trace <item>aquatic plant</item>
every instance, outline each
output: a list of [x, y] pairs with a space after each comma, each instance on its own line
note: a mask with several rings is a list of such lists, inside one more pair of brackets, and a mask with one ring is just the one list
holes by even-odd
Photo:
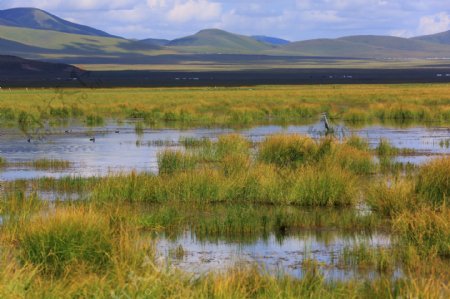
[[99, 126], [103, 124], [104, 122], [104, 120], [102, 116], [98, 115], [87, 115], [85, 121], [87, 126], [91, 126], [91, 127], [95, 126]]
[[445, 205], [437, 211], [429, 207], [423, 207], [414, 212], [406, 211], [399, 215], [394, 221], [393, 227], [395, 232], [398, 234], [401, 243], [405, 246], [412, 246], [422, 258], [429, 258], [436, 255], [444, 257], [450, 257], [450, 210]]
[[438, 206], [442, 204], [447, 202], [447, 199], [450, 194], [450, 157], [443, 157], [431, 161], [421, 167], [418, 174], [416, 184], [416, 192], [429, 202], [433, 204]]
[[293, 204], [305, 206], [345, 206], [354, 204], [356, 201], [356, 187], [354, 177], [346, 171], [338, 167], [323, 169], [308, 166], [300, 169], [296, 172], [292, 182], [293, 186], [293, 190], [289, 196], [290, 202]]
[[144, 132], [144, 123], [140, 121], [138, 121], [137, 123], [136, 121], [135, 128], [135, 133], [138, 135], [142, 135]]
[[346, 266], [359, 269], [366, 270], [374, 269], [380, 273], [390, 273], [394, 271], [396, 267], [396, 260], [395, 256], [392, 252], [392, 249], [386, 248], [372, 248], [362, 243], [356, 245], [352, 247], [344, 247], [340, 257], [338, 263], [341, 267]]
[[198, 163], [196, 157], [190, 154], [179, 151], [169, 150], [165, 150], [160, 152], [157, 157], [158, 161], [158, 165], [159, 173], [169, 175], [174, 174], [175, 172], [191, 170], [195, 168]]
[[297, 135], [274, 135], [268, 137], [259, 145], [257, 159], [262, 162], [273, 164], [279, 167], [297, 167], [301, 165], [314, 160], [318, 152], [318, 145], [310, 138]]
[[50, 169], [61, 170], [70, 168], [72, 165], [71, 161], [52, 159], [37, 159], [39, 160], [35, 160], [30, 163], [24, 163], [24, 166], [28, 164], [34, 168], [40, 170], [46, 170]]
[[393, 178], [389, 180], [376, 183], [370, 184], [366, 195], [366, 202], [371, 208], [373, 210], [383, 215], [389, 216], [393, 216], [403, 212], [403, 211], [417, 208], [418, 201], [414, 192], [414, 185], [410, 180]]

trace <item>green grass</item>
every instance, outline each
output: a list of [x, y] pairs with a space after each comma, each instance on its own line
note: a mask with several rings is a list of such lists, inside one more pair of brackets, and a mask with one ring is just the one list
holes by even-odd
[[389, 180], [371, 184], [367, 193], [366, 201], [373, 211], [375, 211], [383, 215], [390, 216], [394, 216], [405, 211], [405, 210], [416, 209], [419, 202], [415, 193], [414, 195], [414, 186], [412, 182], [406, 179], [398, 179], [392, 178]]
[[363, 244], [359, 244], [352, 247], [345, 247], [340, 257], [339, 265], [343, 266], [347, 266], [358, 269], [363, 270], [370, 270], [374, 269], [378, 272], [383, 274], [387, 274], [391, 273], [395, 270], [396, 266], [396, 260], [393, 254], [391, 249], [387, 248], [370, 248]]
[[289, 135], [276, 135], [267, 137], [265, 141], [261, 143], [258, 153], [258, 160], [262, 162], [269, 163], [281, 167], [296, 167], [312, 161], [316, 158], [318, 151], [318, 145], [310, 138], [297, 135], [287, 136]]
[[158, 168], [160, 174], [172, 175], [177, 172], [184, 171], [192, 170], [198, 165], [197, 159], [193, 155], [184, 153], [179, 151], [168, 150], [164, 150], [158, 154]]
[[428, 207], [425, 207], [414, 212], [407, 211], [398, 216], [394, 222], [394, 230], [399, 236], [401, 244], [405, 246], [410, 246], [423, 258], [429, 258], [435, 256], [450, 257], [450, 225], [449, 221], [450, 217], [450, 210], [444, 205], [440, 210], [436, 211]]
[[20, 259], [25, 263], [30, 263], [38, 267], [45, 273], [51, 275], [60, 276], [71, 270], [71, 267], [85, 267], [93, 271], [103, 271], [107, 269], [111, 261], [111, 256], [114, 244], [113, 242], [112, 233], [108, 220], [100, 214], [90, 211], [83, 211], [83, 209], [69, 209], [67, 210], [59, 210], [55, 214], [43, 219], [42, 218], [32, 219], [24, 225], [23, 230], [18, 239], [20, 251]]
[[450, 194], [450, 174], [449, 170], [450, 164], [450, 157], [443, 157], [445, 158], [436, 159], [430, 162], [425, 165], [420, 169], [419, 174], [417, 178], [416, 188], [416, 192], [420, 194], [423, 198], [433, 204], [438, 206], [447, 203], [447, 199]]
[[[128, 118], [142, 120], [149, 126], [163, 127], [172, 126], [185, 127], [212, 126], [246, 126], [264, 123], [298, 123], [307, 124], [316, 122], [322, 112], [327, 112], [331, 118], [345, 120], [346, 111], [357, 109], [363, 114], [362, 119], [381, 122], [391, 122], [399, 124], [416, 121], [424, 123], [450, 122], [450, 113], [449, 98], [446, 85], [433, 84], [429, 85], [413, 84], [415, 85], [388, 85], [296, 86], [263, 86], [248, 88], [179, 88], [117, 89], [113, 91], [106, 89], [90, 90], [86, 92], [80, 89], [66, 90], [62, 93], [51, 90], [14, 90], [2, 93], [2, 101], [0, 105], [0, 124], [34, 124], [44, 120], [60, 120], [69, 110], [71, 118], [92, 119], [99, 117], [106, 119], [124, 119]], [[413, 118], [398, 116], [390, 111], [399, 110], [398, 106], [407, 115], [411, 114]], [[426, 118], [421, 116], [424, 110], [428, 111]], [[49, 98], [55, 98], [49, 106], [47, 103]], [[87, 123], [96, 123], [95, 119]]]

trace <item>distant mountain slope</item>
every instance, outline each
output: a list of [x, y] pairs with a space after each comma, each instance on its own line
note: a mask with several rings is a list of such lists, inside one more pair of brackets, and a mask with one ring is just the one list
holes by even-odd
[[201, 31], [194, 35], [170, 41], [167, 46], [181, 49], [185, 51], [200, 53], [216, 53], [220, 52], [229, 53], [253, 53], [273, 48], [271, 46], [260, 42], [246, 36], [231, 33], [217, 29], [207, 29]]
[[450, 45], [450, 30], [445, 32], [435, 34], [422, 36], [412, 38], [415, 40], [418, 40], [436, 43]]
[[441, 57], [450, 57], [450, 46], [442, 45], [422, 41], [386, 36], [351, 36], [335, 39], [322, 39], [310, 40], [292, 43], [281, 47], [280, 50], [293, 54], [299, 55], [320, 56], [346, 57], [353, 58], [418, 58]]
[[290, 41], [274, 37], [264, 36], [252, 36], [250, 37], [260, 42], [276, 46], [285, 45], [290, 43]]
[[161, 47], [155, 46], [147, 45], [132, 41], [119, 38], [102, 37], [63, 33], [54, 31], [30, 29], [17, 27], [4, 26], [0, 26], [0, 54], [18, 55], [28, 58], [37, 58], [42, 54], [56, 54], [60, 56], [67, 55], [92, 55], [145, 54], [150, 52], [159, 51]]
[[92, 28], [87, 26], [81, 25], [64, 20], [45, 11], [34, 8], [13, 8], [15, 9], [0, 10], [0, 25], [45, 30], [49, 30], [84, 35], [107, 37], [113, 37], [113, 36], [103, 31]]
[[147, 44], [147, 45], [160, 46], [160, 47], [168, 45], [170, 42], [170, 40], [164, 39], [159, 39], [149, 38], [147, 39], [140, 40], [137, 42], [142, 43]]

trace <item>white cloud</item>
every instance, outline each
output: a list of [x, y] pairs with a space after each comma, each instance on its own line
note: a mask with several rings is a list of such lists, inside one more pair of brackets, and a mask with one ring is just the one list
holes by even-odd
[[222, 11], [222, 6], [220, 3], [210, 2], [207, 0], [189, 0], [187, 1], [177, 1], [172, 9], [168, 13], [168, 19], [173, 22], [183, 23], [189, 21], [207, 21], [212, 20], [217, 18], [221, 15]]
[[420, 34], [424, 35], [437, 33], [445, 31], [450, 29], [450, 17], [447, 13], [443, 12], [434, 15], [426, 16], [425, 16], [421, 18], [420, 19], [418, 30], [418, 34]]
[[147, 5], [151, 8], [163, 8], [167, 6], [167, 2], [169, 1], [163, 0], [147, 0]]

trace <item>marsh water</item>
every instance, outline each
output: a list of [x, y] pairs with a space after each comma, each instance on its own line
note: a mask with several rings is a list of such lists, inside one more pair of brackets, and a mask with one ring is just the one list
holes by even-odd
[[[76, 124], [49, 130], [44, 134], [29, 137], [17, 128], [0, 128], [0, 156], [13, 165], [0, 168], [0, 182], [21, 179], [33, 179], [43, 177], [79, 176], [83, 177], [104, 176], [110, 173], [137, 171], [157, 172], [157, 153], [167, 147], [182, 148], [178, 140], [185, 137], [216, 139], [220, 135], [234, 133], [242, 134], [253, 142], [260, 142], [267, 136], [275, 133], [304, 134], [317, 138], [323, 135], [323, 124], [319, 122], [305, 125], [265, 125], [242, 129], [228, 128], [168, 129], [145, 129], [138, 135], [135, 129], [135, 123], [130, 121], [121, 124], [111, 123], [103, 127], [91, 128]], [[274, 274], [288, 274], [298, 278], [304, 276], [308, 263], [312, 260], [318, 262], [321, 270], [326, 279], [337, 280], [347, 280], [361, 277], [370, 278], [378, 275], [375, 270], [361, 271], [351, 267], [342, 266], [340, 259], [345, 248], [350, 248], [362, 244], [370, 248], [389, 248], [392, 242], [390, 234], [377, 233], [345, 232], [339, 229], [326, 231], [318, 229], [305, 230], [280, 236], [274, 232], [253, 235], [250, 239], [230, 239], [218, 237], [200, 237], [189, 228], [174, 235], [161, 233], [154, 236], [160, 260], [174, 267], [180, 268], [195, 276], [212, 271], [225, 271], [232, 266], [243, 264], [255, 264], [265, 271]], [[415, 153], [408, 156], [396, 157], [397, 161], [419, 164], [438, 156], [450, 154], [450, 128], [442, 126], [427, 127], [418, 125], [406, 127], [396, 126], [370, 125], [352, 128], [341, 125], [335, 125], [335, 134], [339, 139], [355, 134], [368, 140], [371, 147], [376, 147], [381, 139], [387, 139], [394, 147], [413, 149]], [[72, 163], [70, 168], [61, 170], [37, 170], [22, 163], [44, 158], [49, 159], [67, 160]], [[46, 199], [51, 199], [56, 195], [51, 192], [40, 194]], [[402, 275], [397, 267], [392, 275]], [[62, 195], [71, 199], [73, 195]], [[367, 214], [371, 211], [362, 211]]]
[[[103, 176], [109, 173], [128, 172], [133, 170], [140, 171], [157, 172], [157, 153], [165, 147], [182, 147], [177, 143], [182, 137], [204, 138], [215, 139], [220, 135], [232, 133], [242, 134], [254, 142], [258, 142], [267, 136], [275, 133], [304, 134], [316, 137], [323, 135], [323, 124], [319, 122], [307, 125], [266, 125], [243, 129], [220, 128], [178, 129], [144, 129], [142, 134], [136, 134], [134, 123], [130, 122], [119, 125], [111, 124], [97, 128], [87, 128], [81, 125], [75, 125], [67, 127], [53, 128], [44, 134], [30, 138], [16, 128], [0, 128], [0, 156], [14, 165], [0, 170], [0, 181], [6, 181], [20, 179], [30, 179], [42, 177], [59, 177], [68, 175], [85, 177], [94, 176]], [[414, 149], [416, 152], [412, 155], [396, 158], [399, 162], [421, 163], [439, 155], [449, 154], [450, 128], [446, 127], [432, 127], [414, 126], [405, 128], [376, 125], [371, 125], [359, 128], [348, 128], [340, 125], [335, 127], [335, 135], [341, 138], [355, 134], [367, 139], [372, 147], [376, 147], [381, 139], [387, 139], [394, 147]], [[25, 166], [16, 166], [23, 162], [29, 162], [42, 158], [72, 161], [72, 168], [61, 170], [49, 170], [41, 171]], [[95, 143], [91, 140], [95, 136]]]

